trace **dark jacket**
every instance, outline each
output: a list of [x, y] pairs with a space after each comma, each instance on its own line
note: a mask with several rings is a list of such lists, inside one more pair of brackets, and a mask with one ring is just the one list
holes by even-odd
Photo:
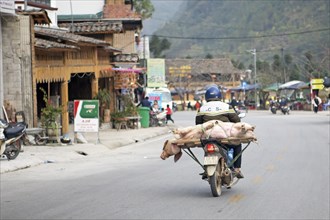
[[149, 99], [144, 98], [146, 99], [143, 99], [137, 106], [138, 108], [141, 104], [142, 107], [151, 107], [151, 103], [147, 100]]

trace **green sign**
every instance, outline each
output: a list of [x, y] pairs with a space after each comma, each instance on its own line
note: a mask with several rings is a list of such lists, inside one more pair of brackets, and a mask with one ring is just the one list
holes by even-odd
[[74, 100], [74, 131], [77, 132], [98, 132], [99, 124], [99, 101], [97, 100]]

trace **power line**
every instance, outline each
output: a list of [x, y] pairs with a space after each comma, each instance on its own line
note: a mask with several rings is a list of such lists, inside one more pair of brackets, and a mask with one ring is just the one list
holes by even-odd
[[285, 36], [302, 34], [313, 33], [317, 32], [330, 31], [330, 28], [322, 28], [324, 29], [309, 30], [305, 31], [288, 33], [274, 34], [265, 35], [255, 36], [248, 36], [230, 37], [184, 37], [174, 36], [156, 35], [145, 35], [148, 36], [154, 36], [163, 38], [176, 39], [186, 39], [205, 40], [226, 40], [245, 39], [250, 39], [265, 38], [270, 37]]

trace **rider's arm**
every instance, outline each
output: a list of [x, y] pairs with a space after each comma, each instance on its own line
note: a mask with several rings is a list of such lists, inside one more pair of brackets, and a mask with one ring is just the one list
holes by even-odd
[[227, 115], [230, 122], [237, 123], [241, 121], [239, 117], [235, 111], [233, 110], [235, 112], [231, 112], [231, 110]]
[[201, 115], [197, 115], [195, 118], [195, 123], [196, 125], [204, 123], [203, 122], [203, 116]]

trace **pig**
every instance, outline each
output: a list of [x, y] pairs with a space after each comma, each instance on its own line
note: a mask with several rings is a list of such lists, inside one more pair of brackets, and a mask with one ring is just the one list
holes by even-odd
[[181, 158], [182, 154], [181, 148], [175, 143], [176, 140], [174, 139], [172, 140], [166, 140], [163, 147], [163, 150], [160, 156], [161, 159], [165, 160], [171, 156], [175, 155], [174, 158], [174, 162], [176, 162]]
[[216, 120], [212, 120], [207, 122], [206, 122], [201, 125], [191, 126], [183, 128], [179, 128], [173, 131], [175, 139], [165, 141], [164, 145], [163, 150], [160, 157], [164, 160], [169, 157], [174, 155], [174, 161], [177, 162], [182, 155], [180, 144], [187, 142], [193, 142], [191, 141], [207, 138], [212, 138], [223, 139], [224, 143], [229, 144], [237, 145], [241, 143], [247, 143], [251, 141], [258, 141], [254, 133], [255, 126], [253, 126], [247, 123], [243, 122], [234, 123], [230, 122], [224, 122]]
[[[197, 139], [210, 137], [215, 138], [245, 138], [250, 137], [253, 139], [257, 139], [253, 136], [252, 136], [255, 126], [251, 126], [250, 124], [243, 122], [234, 123], [230, 122], [224, 122], [217, 120], [213, 120], [206, 122], [201, 125], [191, 126], [184, 128], [179, 128], [173, 131], [176, 139], [185, 140]], [[248, 136], [245, 134], [250, 131]]]
[[205, 122], [205, 123], [193, 126], [191, 126], [183, 128], [179, 128], [173, 131], [174, 135], [176, 139], [191, 139], [200, 138], [205, 131], [213, 127], [214, 125], [214, 120], [211, 121]]
[[250, 124], [243, 122], [234, 123], [228, 122], [214, 121], [215, 125], [212, 129], [206, 130], [207, 131], [203, 134], [202, 138], [209, 138], [207, 137], [222, 139], [226, 139], [230, 140], [230, 143], [236, 145], [242, 143], [246, 143], [250, 141], [255, 141], [257, 140], [253, 132], [255, 128], [255, 126], [251, 126]]

